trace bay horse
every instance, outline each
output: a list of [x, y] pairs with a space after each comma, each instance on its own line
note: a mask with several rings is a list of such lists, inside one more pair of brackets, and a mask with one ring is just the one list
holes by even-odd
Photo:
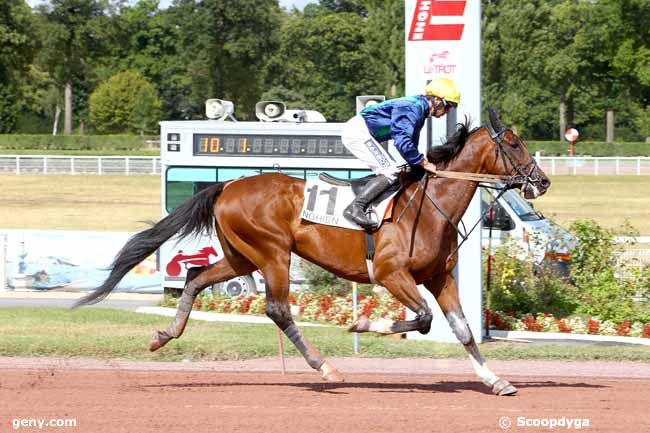
[[[216, 184], [198, 193], [152, 227], [133, 236], [116, 256], [106, 281], [74, 305], [79, 306], [98, 302], [109, 294], [127, 273], [175, 234], [179, 238], [215, 230], [226, 257], [212, 265], [189, 269], [175, 318], [166, 330], [154, 332], [149, 349], [155, 351], [183, 333], [196, 297], [203, 289], [232, 278], [260, 270], [266, 282], [266, 312], [305, 358], [307, 363], [328, 381], [339, 382], [344, 378], [308, 341], [293, 321], [289, 304], [289, 266], [292, 252], [340, 277], [362, 283], [371, 281], [366, 263], [364, 232], [306, 222], [300, 218], [305, 181], [279, 173], [270, 173]], [[416, 286], [421, 283], [433, 294], [455, 335], [464, 346], [479, 378], [499, 396], [517, 393], [516, 388], [490, 371], [481, 355], [460, 305], [458, 290], [452, 272], [457, 260], [456, 249], [458, 245], [456, 228], [477, 189], [479, 182], [430, 176], [428, 182], [412, 182], [396, 200], [393, 213], [401, 218], [387, 221], [372, 234], [376, 247], [374, 259], [374, 282], [388, 289], [396, 299], [416, 314], [415, 320], [383, 321], [371, 322], [364, 317], [349, 328], [354, 332], [402, 333], [410, 331], [429, 332], [433, 313]], [[489, 125], [470, 130], [467, 119], [443, 145], [435, 147], [427, 156], [439, 169], [458, 172], [509, 176], [509, 187], [517, 187], [530, 199], [542, 194], [550, 187], [550, 181], [533, 159], [521, 139], [510, 129], [504, 128], [495, 112], [491, 112]], [[407, 198], [418, 193], [417, 205]]]

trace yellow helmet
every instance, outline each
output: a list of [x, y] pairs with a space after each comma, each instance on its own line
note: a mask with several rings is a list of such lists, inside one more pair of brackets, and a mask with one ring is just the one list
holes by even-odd
[[448, 78], [436, 78], [427, 84], [425, 91], [426, 96], [436, 96], [448, 102], [459, 104], [460, 102], [460, 91], [454, 81]]

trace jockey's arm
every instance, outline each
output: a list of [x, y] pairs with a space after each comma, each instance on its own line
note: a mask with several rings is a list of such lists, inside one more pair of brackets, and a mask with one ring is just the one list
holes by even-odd
[[395, 107], [392, 112], [391, 127], [392, 137], [394, 141], [394, 145], [401, 155], [410, 166], [414, 166], [421, 165], [425, 157], [419, 151], [416, 145], [413, 141], [413, 137], [416, 133], [415, 128], [418, 118], [418, 114], [412, 107]]

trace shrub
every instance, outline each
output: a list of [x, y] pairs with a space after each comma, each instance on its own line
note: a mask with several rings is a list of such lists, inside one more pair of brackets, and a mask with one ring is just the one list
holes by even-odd
[[[314, 293], [323, 294], [328, 294], [334, 296], [349, 294], [352, 290], [350, 281], [338, 277], [326, 270], [314, 264], [303, 260], [301, 264], [301, 270], [304, 276], [306, 285], [308, 286], [308, 290]], [[368, 284], [359, 284], [357, 289], [360, 294], [366, 296], [372, 295], [372, 285]]]
[[[485, 286], [484, 296], [491, 311], [500, 311], [513, 312], [519, 315], [527, 314], [549, 313], [559, 316], [565, 316], [570, 314], [576, 309], [576, 303], [573, 299], [573, 288], [557, 275], [554, 269], [550, 267], [536, 267], [532, 257], [522, 251], [513, 243], [508, 243], [496, 249], [493, 256], [493, 263], [490, 292], [488, 294]], [[484, 282], [488, 281], [486, 276]]]
[[572, 275], [580, 305], [577, 311], [599, 317], [602, 320], [609, 320], [618, 323], [628, 320], [644, 320], [647, 315], [642, 305], [634, 301], [634, 297], [642, 291], [647, 277], [643, 272], [638, 273], [641, 277], [637, 279], [627, 279], [620, 277], [620, 266], [630, 266], [618, 263], [618, 256], [623, 248], [614, 242], [613, 231], [602, 228], [595, 222], [591, 220], [582, 220], [574, 223], [570, 229], [576, 236], [579, 243], [573, 252]]
[[162, 114], [162, 105], [154, 86], [136, 71], [126, 71], [115, 75], [108, 80], [100, 84], [90, 97], [90, 118], [93, 128], [100, 133], [138, 132], [143, 133], [157, 130], [157, 124]]

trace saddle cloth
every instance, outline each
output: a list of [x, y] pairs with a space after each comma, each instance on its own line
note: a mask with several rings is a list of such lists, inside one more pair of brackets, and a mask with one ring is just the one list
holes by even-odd
[[[365, 230], [347, 219], [343, 216], [344, 209], [353, 201], [356, 196], [352, 186], [346, 181], [333, 182], [337, 180], [330, 177], [330, 182], [323, 180], [329, 176], [321, 174], [319, 178], [308, 180], [305, 185], [304, 192], [304, 201], [301, 213], [301, 218], [310, 222], [332, 226], [357, 230]], [[368, 208], [371, 212], [371, 218], [380, 224], [391, 217], [393, 200], [398, 191], [396, 190], [381, 195], [376, 202], [371, 204]]]

